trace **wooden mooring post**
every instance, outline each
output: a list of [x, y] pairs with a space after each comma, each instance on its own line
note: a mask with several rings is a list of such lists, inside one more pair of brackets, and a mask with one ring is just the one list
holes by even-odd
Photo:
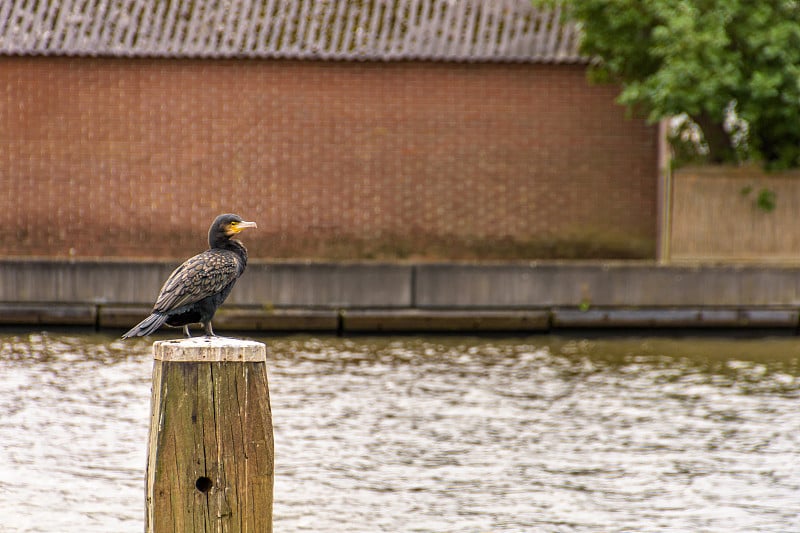
[[198, 337], [174, 341], [155, 342], [149, 442], [146, 481], [146, 533], [247, 532], [272, 532], [274, 461], [273, 433], [266, 366], [266, 346], [262, 343], [224, 338]]

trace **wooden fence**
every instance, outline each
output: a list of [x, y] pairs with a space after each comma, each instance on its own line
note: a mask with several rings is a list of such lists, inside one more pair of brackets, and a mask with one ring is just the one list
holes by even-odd
[[680, 169], [673, 174], [670, 213], [669, 261], [711, 262], [726, 261], [788, 263], [800, 263], [800, 228], [797, 217], [800, 212], [800, 171], [773, 173], [765, 173], [756, 167], [704, 167]]

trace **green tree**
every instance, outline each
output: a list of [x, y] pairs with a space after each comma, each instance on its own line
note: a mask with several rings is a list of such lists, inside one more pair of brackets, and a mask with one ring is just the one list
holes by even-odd
[[[734, 162], [743, 159], [761, 160], [766, 168], [800, 168], [800, 0], [573, 0], [563, 6], [568, 16], [578, 23], [582, 31], [581, 52], [593, 59], [590, 71], [593, 80], [621, 83], [619, 102], [647, 114], [651, 121], [684, 114], [701, 130], [710, 161], [714, 163]], [[533, 0], [536, 5], [552, 8], [561, 2], [550, 0]]]

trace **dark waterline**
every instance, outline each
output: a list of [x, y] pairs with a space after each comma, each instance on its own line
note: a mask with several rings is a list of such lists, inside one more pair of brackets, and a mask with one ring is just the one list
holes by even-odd
[[[793, 339], [645, 338], [362, 337], [350, 338], [293, 336], [257, 339], [267, 343], [276, 446], [275, 531], [453, 531], [800, 531], [800, 417], [796, 416], [800, 387], [800, 344]], [[149, 341], [123, 343], [108, 335], [61, 332], [0, 333], [0, 444], [0, 498], [2, 531], [61, 532], [139, 532], [143, 527], [144, 470], [152, 360]]]

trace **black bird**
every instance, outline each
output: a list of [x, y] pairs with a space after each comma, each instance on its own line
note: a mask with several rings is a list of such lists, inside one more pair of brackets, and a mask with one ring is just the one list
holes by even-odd
[[206, 336], [214, 336], [211, 322], [216, 310], [228, 296], [233, 286], [245, 269], [247, 261], [247, 251], [244, 245], [234, 237], [244, 229], [257, 226], [255, 222], [248, 222], [234, 214], [222, 214], [215, 219], [208, 232], [209, 249], [187, 260], [172, 272], [164, 284], [149, 316], [121, 337], [125, 338], [149, 335], [165, 324], [176, 327], [183, 326], [185, 335], [191, 337], [188, 324], [201, 323], [204, 327]]

